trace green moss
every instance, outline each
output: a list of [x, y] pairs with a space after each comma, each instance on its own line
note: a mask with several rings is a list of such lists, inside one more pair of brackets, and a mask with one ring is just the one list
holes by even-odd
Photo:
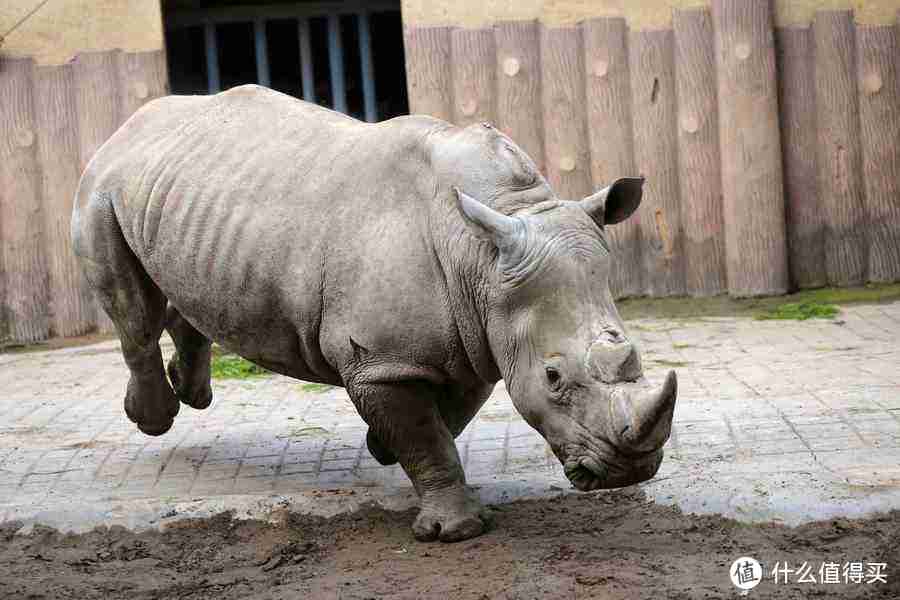
[[313, 437], [322, 437], [327, 436], [331, 433], [326, 428], [312, 426], [314, 427], [307, 427], [293, 428], [286, 433], [275, 437], [282, 438]]
[[755, 315], [758, 320], [805, 320], [813, 318], [833, 318], [839, 311], [836, 305], [814, 302], [803, 302], [799, 303], [785, 303]]
[[327, 384], [317, 383], [305, 383], [299, 386], [301, 390], [306, 393], [322, 393], [329, 390], [335, 387]]
[[213, 379], [249, 379], [269, 375], [270, 371], [243, 358], [231, 353], [217, 345], [213, 345], [212, 349], [211, 370], [211, 375]]

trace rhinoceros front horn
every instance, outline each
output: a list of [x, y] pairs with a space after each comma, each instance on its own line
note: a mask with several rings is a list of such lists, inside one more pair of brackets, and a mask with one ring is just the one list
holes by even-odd
[[674, 371], [670, 371], [662, 385], [655, 389], [638, 391], [621, 388], [611, 397], [610, 416], [615, 440], [618, 444], [620, 449], [626, 452], [643, 453], [649, 452], [662, 448], [670, 435], [674, 409], [677, 395], [677, 379]]

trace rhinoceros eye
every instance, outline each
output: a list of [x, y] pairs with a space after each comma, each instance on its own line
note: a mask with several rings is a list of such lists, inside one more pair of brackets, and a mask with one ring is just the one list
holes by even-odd
[[552, 367], [546, 367], [545, 372], [548, 383], [552, 389], [556, 389], [560, 386], [561, 380], [561, 374], [556, 368]]

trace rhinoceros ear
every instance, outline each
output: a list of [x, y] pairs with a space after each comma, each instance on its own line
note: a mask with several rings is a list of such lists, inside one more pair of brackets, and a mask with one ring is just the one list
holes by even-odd
[[629, 178], [619, 178], [609, 186], [580, 201], [581, 206], [594, 220], [601, 227], [607, 224], [616, 224], [626, 219], [637, 209], [640, 204], [642, 196], [643, 177]]
[[453, 190], [456, 197], [456, 206], [459, 213], [471, 232], [479, 238], [489, 240], [499, 248], [506, 247], [517, 239], [522, 225], [519, 220], [496, 211], [454, 187]]

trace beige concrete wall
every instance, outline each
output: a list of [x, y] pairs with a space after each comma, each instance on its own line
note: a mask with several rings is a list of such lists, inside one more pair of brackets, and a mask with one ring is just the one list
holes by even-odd
[[[709, 6], [709, 0], [402, 0], [403, 20], [407, 25], [458, 25], [466, 27], [477, 27], [504, 20], [537, 19], [552, 25], [569, 25], [591, 17], [606, 16], [624, 16], [632, 29], [659, 29], [671, 27], [673, 9]], [[861, 24], [876, 24], [895, 23], [900, 9], [900, 0], [775, 0], [775, 17], [777, 26], [808, 24], [816, 10], [838, 9], [842, 8], [853, 9], [856, 21]]]
[[[40, 64], [62, 64], [80, 52], [119, 49], [132, 52], [158, 50], [164, 47], [160, 0], [50, 0], [18, 28], [4, 39], [0, 52], [0, 56], [32, 57]], [[9, 29], [38, 4], [40, 0], [3, 0], [0, 4], [0, 36]]]

